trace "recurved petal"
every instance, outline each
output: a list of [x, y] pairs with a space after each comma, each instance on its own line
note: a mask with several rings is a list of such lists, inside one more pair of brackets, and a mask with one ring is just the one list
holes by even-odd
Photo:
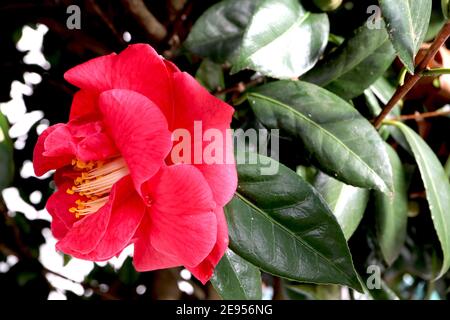
[[191, 273], [204, 284], [210, 279], [213, 274], [215, 268], [218, 263], [223, 256], [228, 246], [229, 240], [228, 233], [228, 229], [226, 221], [224, 214], [223, 208], [219, 207], [215, 210], [217, 222], [217, 239], [216, 243], [211, 252], [198, 266], [194, 267], [188, 268]]
[[[225, 205], [232, 197], [236, 189], [237, 183], [237, 175], [234, 160], [233, 148], [231, 136], [229, 129], [234, 109], [227, 104], [213, 96], [188, 74], [180, 72], [173, 74], [175, 106], [175, 113], [177, 116], [172, 127], [187, 129], [191, 134], [192, 138], [191, 140], [192, 144], [191, 149], [193, 159], [200, 156], [194, 154], [196, 151], [195, 144], [198, 143], [202, 144], [201, 165], [192, 160], [192, 161], [203, 174], [210, 186], [213, 193], [214, 199], [219, 206]], [[214, 142], [215, 154], [221, 154], [211, 161], [206, 159], [209, 153], [204, 151]], [[210, 142], [201, 141], [209, 130], [213, 137]], [[201, 125], [200, 136], [196, 131]], [[193, 126], [197, 121], [197, 129]]]
[[61, 154], [53, 153], [53, 155], [49, 155], [46, 151], [46, 141], [49, 136], [54, 132], [60, 130], [66, 126], [63, 124], [56, 124], [46, 129], [39, 137], [34, 149], [33, 158], [33, 162], [34, 170], [37, 176], [41, 176], [50, 170], [59, 168], [64, 166], [70, 163], [73, 158], [70, 152], [62, 152]]
[[140, 272], [169, 268], [177, 267], [183, 265], [177, 257], [167, 254], [162, 253], [158, 251], [152, 246], [150, 236], [151, 229], [150, 226], [150, 221], [148, 217], [143, 219], [143, 220], [136, 235], [136, 240], [134, 244], [133, 264], [134, 264], [136, 270]]
[[214, 213], [215, 206], [210, 188], [200, 171], [191, 165], [175, 165], [162, 168], [158, 174], [148, 182], [148, 193], [151, 202], [150, 213], [150, 229], [151, 245], [159, 252], [177, 257], [182, 264], [188, 267], [196, 266], [207, 257], [215, 245], [217, 237], [217, 219]]
[[99, 101], [104, 123], [108, 131], [114, 142], [127, 164], [136, 189], [140, 194], [142, 184], [153, 176], [159, 169], [164, 164], [164, 160], [169, 152], [172, 144], [171, 137], [165, 117], [156, 105], [144, 96], [134, 91], [118, 89], [114, 89], [105, 92], [101, 94]]
[[65, 79], [79, 88], [99, 93], [111, 89], [126, 89], [136, 91], [144, 95], [158, 105], [167, 117], [171, 116], [172, 106], [169, 78], [169, 73], [163, 59], [151, 46], [144, 44], [135, 44], [130, 46], [119, 54], [113, 54], [96, 58], [75, 67], [65, 73]]
[[140, 197], [135, 191], [130, 177], [126, 176], [115, 184], [115, 192], [110, 195], [111, 209], [111, 215], [106, 230], [98, 243], [93, 250], [87, 253], [72, 252], [68, 252], [76, 257], [87, 260], [96, 261], [105, 261], [119, 254], [125, 247], [129, 245], [131, 240], [135, 234], [144, 216], [146, 210], [146, 206]]

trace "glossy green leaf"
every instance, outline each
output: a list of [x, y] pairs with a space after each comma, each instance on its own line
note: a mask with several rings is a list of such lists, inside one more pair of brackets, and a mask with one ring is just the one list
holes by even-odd
[[427, 32], [431, 14], [432, 6], [432, 0], [379, 0], [380, 5], [388, 30], [390, 37], [399, 57], [408, 69], [410, 73], [414, 73], [415, 65], [415, 57], [424, 39]]
[[361, 94], [372, 84], [386, 71], [393, 61], [395, 57], [395, 52], [388, 38], [387, 32], [384, 28], [380, 29], [370, 29], [365, 25], [355, 31], [355, 34], [334, 51], [328, 55], [313, 69], [302, 77], [302, 80], [316, 84], [329, 90], [335, 93], [344, 99], [351, 99]]
[[254, 266], [237, 255], [232, 251], [229, 248], [216, 267], [211, 282], [219, 295], [225, 300], [261, 300], [262, 296], [262, 288], [261, 275], [259, 269]]
[[[222, 66], [211, 61], [205, 58], [201, 64], [196, 73], [195, 77], [201, 85], [202, 85], [211, 92], [219, 91], [225, 87], [224, 76]], [[218, 97], [223, 99], [225, 95]]]
[[348, 240], [357, 228], [364, 214], [369, 198], [369, 190], [355, 187], [345, 184], [337, 180], [332, 178], [325, 174], [321, 173], [316, 178], [314, 182], [314, 186], [323, 197], [334, 214], [343, 231], [345, 238]]
[[246, 68], [258, 71], [263, 74], [276, 78], [285, 79], [295, 78], [305, 73], [315, 65], [322, 54], [328, 41], [329, 27], [329, 22], [326, 14], [314, 14], [306, 11], [297, 0], [262, 0], [261, 4], [256, 11], [245, 33], [239, 57], [233, 66], [232, 73]]
[[450, 269], [450, 184], [446, 175], [443, 167], [439, 160], [432, 150], [421, 137], [410, 128], [402, 123], [392, 121], [388, 124], [393, 124], [401, 130], [410, 146], [417, 162], [426, 191], [426, 195], [436, 232], [440, 241], [444, 259], [439, 278]]
[[[344, 236], [334, 216], [318, 192], [293, 171], [269, 158], [258, 156], [259, 164], [244, 164], [238, 165], [239, 182], [238, 190], [234, 198], [225, 208], [229, 229], [231, 249], [256, 266], [265, 271], [281, 277], [302, 282], [325, 283], [347, 285], [359, 290], [360, 286], [352, 262], [350, 253]], [[268, 165], [280, 167], [276, 175], [261, 175], [261, 169]]]
[[301, 140], [317, 162], [322, 171], [339, 180], [351, 185], [363, 188], [371, 188], [386, 192], [392, 187], [392, 172], [383, 141], [372, 125], [352, 106], [337, 96], [313, 84], [297, 81], [278, 81], [260, 87], [248, 94], [248, 98], [255, 115], [267, 128], [278, 128]]
[[449, 179], [450, 177], [450, 156], [449, 156], [444, 167], [444, 169]]
[[9, 126], [7, 121], [4, 115], [0, 111], [0, 191], [11, 183], [14, 173], [13, 148], [11, 140], [8, 134]]
[[249, 23], [255, 9], [259, 2], [258, 0], [224, 0], [210, 7], [195, 23], [185, 43], [186, 48], [192, 52], [201, 56], [207, 57], [216, 62], [232, 61], [238, 53], [244, 34], [246, 28]]
[[379, 246], [382, 254], [386, 262], [390, 265], [396, 260], [405, 241], [408, 213], [408, 199], [406, 181], [405, 175], [402, 163], [395, 150], [386, 143], [386, 147], [394, 174], [394, 185], [392, 195], [388, 196], [380, 192], [375, 192], [374, 196], [376, 217], [377, 217], [377, 233]]

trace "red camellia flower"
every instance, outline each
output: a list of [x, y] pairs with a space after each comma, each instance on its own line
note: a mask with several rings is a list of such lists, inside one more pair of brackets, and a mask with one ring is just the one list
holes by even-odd
[[95, 261], [103, 261], [117, 255], [130, 244], [134, 244], [134, 265], [139, 272], [184, 265], [203, 283], [208, 281], [228, 245], [228, 233], [223, 207], [231, 198], [236, 188], [237, 180], [234, 162], [214, 163], [177, 163], [170, 154], [174, 145], [171, 134], [179, 128], [192, 134], [194, 138], [189, 143], [204, 150], [208, 144], [194, 134], [194, 122], [201, 122], [203, 129], [215, 129], [223, 134], [223, 158], [232, 159], [232, 146], [226, 144], [233, 108], [211, 95], [190, 76], [159, 56], [149, 45], [137, 44], [129, 47], [121, 53], [100, 57], [73, 68], [65, 74], [65, 79], [80, 89], [74, 96], [68, 123], [51, 126], [39, 137], [34, 153], [34, 166], [37, 176], [56, 168], [54, 178], [58, 189], [47, 201], [47, 209], [52, 217], [52, 231], [58, 241], [56, 246], [58, 250], [78, 258]]

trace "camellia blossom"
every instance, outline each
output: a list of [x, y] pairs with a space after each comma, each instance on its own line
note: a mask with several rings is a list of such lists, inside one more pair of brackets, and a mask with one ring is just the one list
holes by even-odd
[[[184, 265], [203, 283], [209, 280], [215, 267], [228, 246], [228, 233], [223, 207], [233, 196], [237, 182], [235, 163], [174, 163], [170, 154], [174, 144], [171, 135], [177, 128], [193, 132], [194, 122], [200, 121], [204, 129], [218, 129], [226, 140], [233, 112], [233, 108], [210, 94], [189, 75], [161, 57], [149, 45], [137, 44], [130, 46], [120, 54], [113, 54], [93, 59], [66, 72], [65, 79], [80, 89], [74, 96], [68, 123], [53, 125], [41, 134], [35, 147], [33, 164], [37, 176], [56, 168], [54, 179], [58, 189], [49, 199], [46, 207], [52, 217], [51, 231], [58, 240], [56, 249], [78, 258], [94, 261], [104, 261], [118, 255], [127, 245], [134, 244], [133, 264], [139, 272]], [[223, 156], [232, 159], [232, 147], [224, 145]], [[205, 148], [208, 143], [196, 141]]]

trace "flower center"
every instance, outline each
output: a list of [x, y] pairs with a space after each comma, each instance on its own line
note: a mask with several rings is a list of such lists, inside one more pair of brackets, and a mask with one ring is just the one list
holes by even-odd
[[75, 171], [80, 172], [81, 175], [74, 179], [74, 185], [65, 192], [72, 195], [76, 194], [82, 197], [75, 202], [76, 206], [69, 209], [69, 212], [73, 213], [78, 218], [98, 211], [101, 207], [107, 203], [113, 185], [122, 178], [130, 173], [123, 158], [120, 157], [104, 161], [93, 161], [85, 162], [78, 160], [71, 160]]

